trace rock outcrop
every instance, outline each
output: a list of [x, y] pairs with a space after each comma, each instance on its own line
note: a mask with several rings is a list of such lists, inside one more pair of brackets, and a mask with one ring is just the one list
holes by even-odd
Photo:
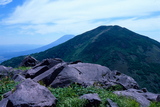
[[[50, 84], [53, 87], [57, 87], [62, 86], [62, 87], [70, 84], [71, 83], [75, 82], [85, 86], [89, 86], [93, 85], [97, 83], [105, 85], [107, 85], [107, 83], [111, 83], [120, 84], [126, 88], [126, 89], [133, 88], [138, 88], [138, 84], [130, 77], [123, 74], [117, 75], [115, 71], [112, 71], [108, 68], [97, 64], [83, 63], [78, 63], [76, 64], [70, 64], [65, 67], [57, 76], [54, 81]], [[124, 80], [126, 81], [123, 81]]]
[[44, 60], [40, 63], [33, 67], [31, 68], [33, 69], [28, 70], [25, 75], [26, 75], [26, 78], [32, 78], [32, 79], [37, 76], [45, 72], [53, 67], [59, 63], [62, 63], [63, 61], [63, 60], [56, 58], [54, 59], [46, 59]]
[[12, 75], [13, 68], [11, 67], [6, 67], [2, 65], [0, 65], [0, 78], [2, 78], [6, 76]]
[[67, 63], [59, 59], [60, 60], [54, 59], [47, 59], [38, 64], [31, 69], [26, 72], [26, 78], [31, 78], [35, 81], [43, 81], [46, 86], [57, 87], [64, 87], [69, 85], [73, 83], [77, 83], [82, 85], [85, 86], [89, 86], [97, 84], [95, 83], [102, 84], [107, 87], [112, 85], [110, 84], [117, 85], [121, 85], [126, 89], [135, 88], [133, 89], [138, 89], [139, 87], [136, 81], [132, 78], [128, 76], [117, 71], [112, 71], [108, 68], [107, 67], [96, 64], [84, 63], [79, 62], [75, 64], [73, 64]]
[[157, 94], [155, 94], [141, 90], [133, 89], [127, 89], [129, 90], [119, 91], [115, 91], [114, 93], [118, 95], [123, 96], [129, 97], [134, 99], [141, 104], [142, 107], [148, 107], [150, 105], [150, 101], [155, 101], [153, 102], [158, 101], [157, 99], [159, 95]]
[[35, 66], [38, 62], [35, 58], [30, 56], [26, 56], [22, 62], [21, 62], [19, 66], [30, 67]]
[[30, 79], [27, 79], [25, 80], [16, 87], [17, 88], [13, 90], [12, 93], [9, 94], [8, 97], [3, 99], [0, 103], [1, 107], [55, 107], [57, 100], [53, 95], [46, 87], [42, 86]]
[[[56, 106], [57, 99], [56, 99], [46, 87], [40, 85], [36, 82], [43, 82], [44, 86], [49, 86], [53, 88], [60, 87], [65, 87], [71, 85], [72, 83], [76, 83], [85, 87], [92, 86], [97, 86], [101, 88], [108, 88], [114, 86], [119, 85], [123, 87], [123, 91], [115, 91], [114, 93], [118, 95], [123, 96], [129, 97], [134, 99], [141, 104], [142, 107], [147, 107], [150, 105], [150, 101], [155, 101], [159, 102], [160, 100], [160, 95], [151, 93], [146, 90], [145, 88], [140, 90], [139, 87], [138, 83], [131, 77], [119, 72], [120, 71], [112, 71], [108, 68], [107, 67], [96, 64], [87, 63], [83, 63], [80, 61], [76, 61], [72, 63], [65, 62], [61, 59], [57, 58], [53, 59], [46, 59], [41, 62], [37, 64], [37, 60], [31, 57], [27, 57], [26, 59], [30, 59], [30, 58], [34, 60], [33, 63], [28, 60], [23, 61], [21, 65], [30, 66], [34, 66], [30, 69], [22, 72], [21, 74], [22, 71], [18, 70], [14, 70], [14, 69], [10, 67], [0, 66], [0, 76], [6, 76], [10, 74], [11, 72], [12, 76], [12, 79], [17, 82], [21, 83], [14, 89], [3, 95], [4, 99], [0, 101], [0, 105], [3, 107], [25, 107], [23, 106], [30, 107], [52, 107]], [[86, 99], [89, 101], [88, 105], [98, 105], [101, 103], [101, 99], [98, 96], [98, 94], [86, 94], [80, 97], [81, 98]], [[108, 105], [111, 107], [117, 107], [117, 104], [116, 104], [109, 99], [107, 99]]]

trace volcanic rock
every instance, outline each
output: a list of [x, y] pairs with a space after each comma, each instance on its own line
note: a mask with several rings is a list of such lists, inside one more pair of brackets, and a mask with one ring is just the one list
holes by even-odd
[[92, 94], [85, 94], [80, 97], [80, 99], [85, 99], [89, 102], [86, 104], [86, 107], [98, 107], [100, 105], [101, 101], [101, 100], [98, 95], [99, 94], [96, 93]]
[[[30, 79], [27, 79], [25, 80], [17, 86], [15, 90], [12, 91], [12, 94], [7, 97], [8, 98], [2, 99], [4, 100], [0, 102], [0, 105], [5, 105], [2, 107], [55, 107], [57, 100], [52, 94], [46, 87], [42, 86]], [[11, 106], [6, 106], [9, 105]]]
[[20, 66], [29, 67], [35, 66], [38, 62], [35, 58], [30, 56], [26, 56], [22, 62], [21, 61]]

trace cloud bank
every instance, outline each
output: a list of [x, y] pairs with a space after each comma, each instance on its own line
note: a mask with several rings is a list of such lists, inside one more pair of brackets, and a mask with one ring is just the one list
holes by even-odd
[[[82, 33], [87, 30], [93, 29], [95, 27], [102, 25], [107, 25], [114, 24], [126, 27], [132, 30], [140, 32], [151, 31], [153, 32], [153, 30], [160, 35], [158, 31], [160, 27], [160, 0], [104, 0], [26, 0], [26, 1], [23, 5], [16, 7], [15, 11], [7, 18], [2, 21], [4, 25], [10, 25], [15, 26], [16, 24], [17, 29], [22, 29], [20, 30], [24, 33], [33, 34], [46, 34], [53, 33], [66, 34], [78, 34]], [[12, 1], [10, 0], [0, 0], [3, 1]]]
[[11, 0], [0, 0], [0, 5], [5, 5], [10, 3], [11, 2], [13, 1]]

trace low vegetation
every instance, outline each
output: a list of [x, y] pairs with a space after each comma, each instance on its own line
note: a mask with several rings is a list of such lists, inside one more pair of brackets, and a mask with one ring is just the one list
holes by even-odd
[[24, 67], [22, 66], [14, 69], [18, 70], [22, 70], [23, 71], [31, 69], [31, 67]]
[[114, 90], [110, 89], [108, 91], [104, 89], [96, 87], [89, 87], [85, 88], [81, 86], [74, 84], [71, 85], [71, 86], [63, 88], [49, 88], [49, 89], [53, 94], [57, 99], [58, 97], [58, 102], [57, 107], [82, 107], [88, 102], [84, 100], [80, 100], [79, 97], [82, 95], [90, 93], [97, 93], [102, 100], [102, 104], [101, 102], [100, 107], [106, 107], [107, 103], [106, 105], [106, 99], [109, 98], [113, 101], [117, 103], [119, 107], [139, 107], [140, 105], [136, 101], [129, 98], [124, 97], [120, 96], [118, 96], [112, 93], [113, 91]]
[[9, 91], [10, 91], [15, 88], [15, 86], [19, 83], [17, 83], [13, 81], [8, 77], [6, 75], [6, 77], [1, 79], [0, 82], [0, 100], [4, 99], [3, 98], [3, 94]]
[[[73, 84], [69, 86], [64, 88], [54, 88], [48, 87], [48, 88], [58, 100], [57, 107], [85, 107], [87, 101], [83, 99], [79, 99], [80, 96], [85, 94], [92, 93], [97, 93], [101, 99], [102, 100], [102, 104], [101, 102], [100, 107], [106, 107], [107, 104], [106, 99], [108, 98], [117, 103], [119, 107], [140, 107], [139, 102], [138, 104], [135, 100], [128, 98], [124, 97], [113, 94], [113, 90], [114, 91], [118, 89], [119, 90], [123, 89], [119, 86], [118, 85], [108, 89], [104, 89], [93, 86], [91, 87], [87, 87], [85, 88], [81, 86], [76, 84]], [[7, 92], [15, 89], [15, 86], [19, 83], [17, 83], [13, 81], [8, 77], [7, 77], [0, 79], [0, 100], [4, 99], [3, 98], [3, 94]], [[151, 107], [160, 107], [160, 103], [156, 102], [152, 102], [150, 106]]]

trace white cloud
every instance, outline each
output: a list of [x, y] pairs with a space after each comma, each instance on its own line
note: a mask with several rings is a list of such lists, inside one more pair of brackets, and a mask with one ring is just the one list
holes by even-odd
[[[121, 25], [136, 31], [144, 31], [154, 30], [158, 30], [160, 27], [160, 16], [158, 17], [157, 17], [146, 19], [142, 19], [136, 20], [138, 19], [134, 18], [123, 20], [119, 20], [112, 22], [108, 23], [110, 24], [114, 24]], [[142, 29], [143, 27], [143, 30]]]
[[147, 14], [150, 12], [155, 11], [160, 11], [159, 5], [156, 4], [160, 3], [159, 1], [155, 2], [155, 0], [140, 0], [142, 1], [136, 0], [133, 1], [129, 0], [112, 0], [114, 1], [106, 0], [31, 0], [27, 0], [24, 4], [24, 5], [17, 7], [15, 11], [11, 16], [6, 22], [11, 24], [18, 23], [32, 23], [36, 24], [43, 23], [48, 23], [53, 22], [53, 23], [66, 20], [71, 20], [75, 21], [84, 20], [90, 20], [100, 18], [105, 18], [131, 16], [139, 16]]
[[0, 0], [0, 5], [5, 5], [13, 1], [11, 0]]
[[[121, 25], [138, 31], [139, 30], [143, 31], [153, 29], [160, 27], [159, 21], [159, 17], [156, 17], [136, 20], [138, 17], [147, 16], [156, 11], [160, 11], [160, 0], [105, 0], [26, 0], [26, 2], [22, 5], [17, 7], [13, 13], [7, 18], [3, 20], [3, 23], [10, 25], [19, 24], [19, 28], [23, 30], [25, 32], [29, 32], [43, 34], [58, 32], [69, 33], [78, 34], [91, 29], [100, 25], [105, 25], [112, 24]], [[117, 18], [117, 20], [109, 20], [107, 19]], [[94, 20], [101, 20], [98, 22], [94, 22]], [[101, 19], [106, 19], [106, 21], [102, 21]]]

